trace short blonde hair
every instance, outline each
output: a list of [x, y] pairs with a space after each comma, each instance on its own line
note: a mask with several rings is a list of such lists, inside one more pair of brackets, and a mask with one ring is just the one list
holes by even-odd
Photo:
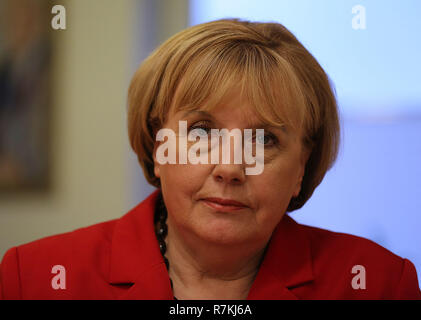
[[178, 110], [205, 108], [210, 109], [218, 104], [234, 86], [239, 86], [254, 107], [258, 117], [268, 124], [285, 125], [302, 131], [303, 145], [311, 151], [306, 166], [300, 193], [297, 197], [291, 199], [287, 211], [292, 211], [302, 207], [312, 194], [336, 159], [339, 147], [340, 131], [336, 99], [328, 77], [317, 61], [292, 34], [282, 24], [252, 22], [235, 19], [223, 19], [194, 26], [180, 32], [169, 39], [154, 51], [141, 65], [134, 75], [128, 91], [128, 129], [130, 144], [137, 156], [148, 183], [160, 188], [160, 181], [154, 174], [153, 150], [157, 131], [164, 125], [172, 105]]

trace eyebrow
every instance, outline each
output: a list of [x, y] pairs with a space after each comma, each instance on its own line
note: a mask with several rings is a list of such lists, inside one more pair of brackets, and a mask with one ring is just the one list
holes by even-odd
[[[272, 128], [273, 129], [277, 129], [281, 130], [281, 131], [286, 134], [290, 134], [285, 125], [273, 125], [262, 123], [256, 123], [252, 124], [249, 124], [248, 128], [253, 129], [268, 129]], [[205, 111], [201, 110], [187, 110], [187, 111], [183, 113], [182, 118], [186, 117], [192, 114], [198, 114], [205, 117], [210, 118], [215, 121], [217, 122], [217, 120], [209, 113]]]
[[190, 115], [194, 113], [199, 114], [203, 116], [205, 116], [209, 118], [211, 118], [215, 120], [216, 120], [212, 115], [205, 111], [201, 110], [187, 110], [182, 116], [183, 118]]

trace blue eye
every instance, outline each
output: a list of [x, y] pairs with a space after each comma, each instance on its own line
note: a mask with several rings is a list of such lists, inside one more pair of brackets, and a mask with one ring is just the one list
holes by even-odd
[[193, 130], [195, 130], [197, 134], [197, 135], [205, 137], [209, 135], [210, 135], [211, 129], [208, 125], [204, 124], [199, 122], [199, 124], [195, 124], [189, 127], [189, 132]]
[[209, 134], [208, 133], [205, 129], [201, 128], [195, 128], [194, 130], [196, 131], [199, 136], [203, 136], [205, 137]]
[[265, 134], [267, 135], [260, 136], [260, 135], [255, 138], [257, 138], [256, 141], [257, 143], [262, 144], [265, 146], [270, 146], [276, 144], [277, 139], [271, 134]]

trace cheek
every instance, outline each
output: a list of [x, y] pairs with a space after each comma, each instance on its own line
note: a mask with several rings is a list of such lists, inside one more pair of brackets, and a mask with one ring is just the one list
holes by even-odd
[[299, 170], [298, 162], [292, 159], [284, 159], [280, 158], [275, 160], [268, 164], [265, 164], [264, 170], [259, 180], [260, 188], [265, 189], [265, 192], [277, 193], [279, 194], [287, 192], [291, 187], [295, 186]]
[[204, 173], [198, 168], [196, 168], [201, 166], [195, 166], [184, 164], [182, 165], [172, 164], [161, 165], [160, 171], [161, 175], [161, 187], [167, 208], [170, 214], [176, 217], [179, 222], [188, 219], [188, 215], [185, 214], [192, 210], [192, 198], [203, 183], [204, 179]]
[[260, 207], [265, 208], [265, 212], [269, 212], [271, 210], [277, 212], [286, 209], [293, 195], [297, 181], [298, 169], [297, 165], [289, 161], [283, 161], [281, 158], [266, 165], [263, 172], [260, 176], [256, 176], [253, 180], [253, 188]]
[[160, 167], [161, 184], [162, 188], [174, 193], [188, 193], [193, 192], [201, 187], [209, 174], [207, 166], [195, 165], [183, 164], [179, 165], [175, 164], [167, 164]]

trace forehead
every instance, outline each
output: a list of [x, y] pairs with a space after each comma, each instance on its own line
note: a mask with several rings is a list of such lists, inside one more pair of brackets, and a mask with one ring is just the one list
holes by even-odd
[[237, 120], [245, 124], [245, 127], [253, 129], [260, 128], [272, 128], [281, 129], [288, 132], [286, 121], [284, 121], [277, 116], [271, 106], [265, 101], [252, 102], [248, 95], [243, 93], [238, 85], [226, 91], [224, 95], [219, 97], [211, 96], [204, 100], [204, 102], [200, 105], [188, 104], [171, 107], [171, 117], [177, 116], [177, 118], [182, 119], [193, 117], [200, 117], [209, 119], [218, 122], [225, 122], [233, 117]]
[[245, 117], [256, 117], [256, 109], [250, 101], [241, 92], [239, 88], [233, 88], [226, 91], [223, 95], [219, 94], [211, 95], [205, 98], [201, 104], [191, 104], [181, 105], [173, 109], [177, 112], [179, 112], [185, 115], [209, 115], [213, 116], [218, 114], [222, 114], [228, 110], [231, 112], [236, 112], [238, 116]]

